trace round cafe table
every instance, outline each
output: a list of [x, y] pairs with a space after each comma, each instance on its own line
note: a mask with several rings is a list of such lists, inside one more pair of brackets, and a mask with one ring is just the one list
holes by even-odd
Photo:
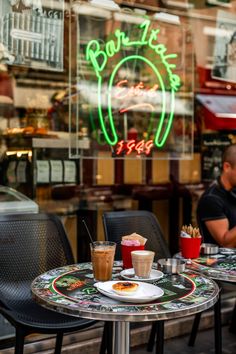
[[197, 270], [213, 279], [220, 281], [224, 281], [234, 283], [236, 282], [236, 249], [230, 248], [219, 248], [218, 254], [206, 255], [202, 255], [198, 258], [187, 261], [187, 267], [193, 270]]
[[[218, 254], [206, 255], [200, 255], [200, 257], [195, 259], [187, 260], [187, 268], [193, 271], [197, 271], [219, 282], [224, 281], [222, 282], [236, 283], [236, 249], [230, 248], [219, 248]], [[222, 337], [220, 329], [221, 325], [221, 307], [220, 294], [219, 296], [219, 300], [217, 303], [218, 308], [215, 312], [215, 327], [217, 325], [215, 338], [216, 340], [216, 348], [217, 354], [222, 354]], [[199, 324], [201, 316], [200, 311], [195, 318], [192, 329], [189, 341], [189, 345], [194, 345]], [[236, 310], [235, 306], [233, 312], [232, 322], [231, 326], [235, 326]], [[177, 258], [182, 258], [180, 252], [177, 256]]]
[[[217, 285], [214, 281], [195, 271], [189, 270], [180, 274], [166, 275], [152, 283], [163, 289], [164, 293], [161, 297], [151, 302], [144, 303], [140, 304], [123, 302], [115, 300], [101, 294], [94, 285], [93, 275], [91, 263], [81, 263], [51, 270], [37, 277], [32, 284], [32, 291], [33, 297], [39, 304], [53, 310], [75, 316], [91, 319], [114, 322], [114, 329], [113, 348], [115, 354], [129, 354], [129, 322], [157, 321], [163, 324], [161, 336], [157, 342], [157, 350], [159, 354], [163, 353], [164, 329], [164, 320], [179, 318], [205, 310], [211, 307], [217, 302], [219, 294], [219, 289]], [[120, 280], [121, 262], [115, 262], [113, 270], [113, 280]]]

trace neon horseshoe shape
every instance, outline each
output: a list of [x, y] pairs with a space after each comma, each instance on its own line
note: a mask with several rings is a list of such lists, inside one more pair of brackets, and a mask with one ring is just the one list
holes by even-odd
[[[152, 69], [156, 77], [161, 96], [161, 113], [155, 128], [154, 144], [160, 148], [164, 145], [169, 135], [173, 120], [175, 105], [175, 93], [178, 89], [180, 85], [180, 77], [172, 72], [176, 65], [169, 62], [170, 59], [174, 59], [177, 55], [173, 53], [171, 54], [166, 53], [167, 49], [163, 44], [159, 44], [157, 40], [159, 31], [158, 29], [151, 29], [149, 32], [150, 20], [145, 20], [140, 26], [142, 36], [140, 40], [136, 41], [130, 41], [126, 34], [118, 29], [114, 32], [115, 39], [106, 43], [105, 49], [101, 49], [99, 42], [96, 40], [91, 40], [86, 47], [86, 58], [92, 65], [98, 80], [97, 103], [99, 122], [101, 129], [108, 144], [112, 146], [117, 144], [118, 140], [118, 136], [114, 122], [112, 107], [112, 90], [114, 86], [113, 84], [117, 73], [120, 68], [125, 62], [133, 60], [137, 61], [138, 60], [142, 61]], [[138, 55], [132, 55], [122, 59], [116, 66], [113, 71], [108, 82], [107, 101], [107, 113], [104, 118], [104, 110], [102, 107], [102, 73], [109, 59], [110, 58], [121, 50], [122, 46], [148, 46], [159, 56], [162, 63], [166, 69], [166, 75], [168, 76], [170, 85], [170, 101], [167, 103], [167, 99], [164, 82], [160, 73], [156, 66], [148, 59], [146, 57]], [[151, 128], [153, 123], [151, 118], [149, 125]], [[167, 109], [167, 104], [170, 106]], [[167, 116], [167, 111], [169, 112]]]
[[[120, 61], [115, 68], [111, 74], [108, 86], [108, 115], [112, 133], [114, 137], [108, 136], [106, 129], [101, 107], [98, 107], [101, 126], [104, 134], [109, 141], [110, 145], [114, 145], [118, 142], [118, 137], [115, 129], [112, 111], [112, 89], [115, 76], [120, 67], [127, 61], [132, 60], [139, 60], [143, 61], [148, 65], [149, 65], [155, 74], [157, 78], [160, 85], [162, 98], [162, 106], [161, 113], [158, 126], [156, 130], [154, 142], [157, 147], [162, 147], [167, 139], [172, 124], [174, 113], [174, 102], [175, 96], [173, 88], [171, 91], [171, 99], [170, 112], [165, 129], [163, 129], [165, 123], [166, 115], [166, 98], [165, 87], [161, 76], [158, 70], [151, 61], [142, 56], [135, 55], [124, 58]], [[98, 99], [98, 104], [102, 104], [101, 103]]]

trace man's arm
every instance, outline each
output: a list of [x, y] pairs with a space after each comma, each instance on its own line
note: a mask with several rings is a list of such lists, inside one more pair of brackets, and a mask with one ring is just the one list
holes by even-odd
[[236, 226], [229, 230], [229, 225], [228, 220], [229, 219], [225, 218], [223, 219], [211, 220], [205, 221], [205, 224], [208, 230], [213, 237], [220, 246], [225, 247], [232, 247], [232, 248], [236, 247]]

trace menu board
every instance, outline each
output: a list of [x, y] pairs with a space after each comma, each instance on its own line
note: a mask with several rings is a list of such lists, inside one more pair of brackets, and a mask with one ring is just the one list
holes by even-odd
[[0, 4], [0, 58], [1, 62], [10, 65], [21, 65], [34, 68], [41, 69], [63, 71], [63, 65], [64, 17], [64, 0], [2, 0]]
[[63, 180], [63, 164], [61, 160], [50, 160], [51, 172], [51, 183], [58, 182], [56, 183], [64, 181]]
[[210, 182], [216, 180], [220, 176], [222, 164], [222, 155], [224, 150], [227, 146], [231, 144], [230, 134], [219, 134], [203, 134], [202, 139], [202, 181], [206, 182]]
[[68, 161], [64, 161], [64, 182], [67, 183], [76, 183], [76, 172], [77, 174], [76, 167], [76, 163], [75, 161], [71, 161], [67, 160]]
[[17, 165], [16, 174], [16, 178], [18, 183], [26, 183], [27, 181], [27, 175], [26, 171], [27, 165], [27, 161], [25, 160], [26, 161], [22, 160], [24, 161], [19, 161]]
[[37, 168], [37, 183], [49, 183], [50, 181], [50, 172], [49, 161], [45, 160], [37, 160], [36, 164]]

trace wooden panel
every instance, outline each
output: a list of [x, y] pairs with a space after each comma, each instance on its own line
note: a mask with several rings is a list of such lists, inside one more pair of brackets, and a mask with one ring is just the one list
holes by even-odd
[[72, 215], [68, 216], [62, 216], [61, 219], [65, 228], [72, 250], [75, 260], [76, 262], [77, 260], [77, 219], [76, 215]]
[[201, 181], [201, 157], [200, 153], [194, 153], [193, 158], [193, 160], [180, 160], [179, 163], [179, 182], [182, 183], [197, 183]]
[[105, 240], [104, 230], [102, 218], [103, 213], [108, 211], [112, 211], [112, 209], [110, 205], [108, 204], [109, 205], [98, 207], [97, 210], [97, 237], [96, 239], [100, 241], [101, 240]]
[[142, 184], [143, 182], [143, 161], [140, 159], [125, 159], [124, 162], [124, 183], [127, 184]]
[[114, 183], [114, 159], [111, 158], [111, 156], [110, 152], [99, 152], [98, 155], [99, 158], [95, 161], [97, 161], [97, 166], [96, 181], [97, 185], [113, 185]]
[[102, 216], [104, 212], [104, 210], [98, 209], [97, 214], [97, 240], [103, 240], [105, 239], [104, 232], [103, 224], [102, 220]]
[[168, 158], [168, 155], [165, 153], [154, 153], [153, 156], [154, 158], [158, 156], [158, 157], [164, 159], [162, 160], [152, 160], [152, 183], [154, 184], [165, 183], [169, 182], [170, 178], [169, 179], [170, 171], [170, 166]]
[[160, 200], [158, 201], [153, 201], [153, 212], [156, 216], [160, 224], [165, 239], [169, 246], [169, 204], [168, 200]]

